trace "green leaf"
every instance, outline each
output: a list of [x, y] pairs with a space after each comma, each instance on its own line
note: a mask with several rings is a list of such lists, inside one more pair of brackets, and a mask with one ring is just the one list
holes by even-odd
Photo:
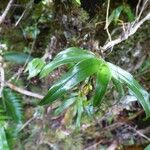
[[67, 73], [57, 82], [52, 86], [46, 96], [40, 101], [40, 105], [42, 105], [46, 104], [51, 103], [56, 100], [56, 99], [60, 97], [68, 90], [72, 88], [79, 83], [84, 80], [88, 77], [97, 72], [97, 71], [99, 67], [103, 61], [99, 59], [95, 58], [90, 58], [85, 60], [84, 60], [75, 65], [71, 70]]
[[150, 150], [150, 144], [148, 145], [143, 149], [146, 150]]
[[23, 116], [21, 103], [21, 99], [15, 92], [8, 88], [4, 88], [3, 91], [4, 103], [5, 101], [7, 111], [10, 116], [11, 117], [12, 117], [15, 122], [20, 123], [22, 122]]
[[55, 69], [62, 65], [68, 64], [71, 63], [76, 63], [80, 62], [80, 61], [88, 58], [92, 58], [96, 56], [95, 55], [89, 51], [88, 50], [84, 50], [79, 48], [74, 47], [70, 47], [72, 48], [69, 48], [61, 52], [55, 57], [53, 61], [46, 65], [42, 70], [40, 74], [41, 78], [45, 77], [46, 76]]
[[80, 0], [75, 0], [80, 6], [81, 4]]
[[123, 87], [123, 85], [120, 81], [115, 79], [116, 78], [112, 78], [113, 84], [114, 84], [117, 91], [119, 95], [119, 98], [121, 98], [125, 95]]
[[97, 73], [96, 84], [96, 89], [93, 101], [93, 105], [96, 106], [100, 105], [101, 102], [103, 97], [106, 92], [106, 90], [110, 80], [111, 80], [111, 73], [109, 67], [108, 68], [107, 64], [102, 64], [99, 69]]
[[4, 114], [7, 112], [3, 112], [5, 111], [0, 109], [0, 123], [5, 121], [11, 118], [9, 118], [9, 117]]
[[31, 61], [33, 58], [28, 54], [16, 52], [7, 52], [6, 54], [5, 52], [3, 56], [6, 61], [9, 61], [13, 63], [22, 64], [26, 63], [26, 61]]
[[128, 17], [128, 21], [130, 22], [133, 21], [135, 17], [130, 7], [131, 6], [125, 5], [124, 4], [123, 11]]
[[109, 17], [108, 19], [108, 23], [106, 27], [107, 28], [113, 20], [115, 22], [115, 24], [118, 20], [123, 9], [123, 6], [122, 5], [120, 6], [113, 10], [113, 11]]
[[4, 127], [0, 124], [0, 150], [9, 150], [9, 148], [6, 136]]
[[112, 75], [113, 78], [123, 83], [127, 84], [128, 87], [133, 93], [139, 102], [142, 106], [146, 114], [146, 118], [150, 117], [150, 105], [149, 96], [148, 92], [143, 89], [133, 77], [132, 75], [119, 67], [110, 63], [107, 63], [110, 68]]
[[30, 62], [29, 62], [27, 67], [25, 71], [25, 72], [29, 71], [29, 74], [28, 79], [29, 79], [36, 76], [37, 75], [38, 75], [44, 66], [45, 64], [44, 60], [40, 59], [41, 58], [36, 58], [34, 59]]
[[66, 109], [68, 108], [76, 101], [77, 97], [73, 97], [73, 98], [68, 99], [63, 102], [55, 111], [54, 113], [55, 115], [59, 115], [61, 113]]
[[80, 127], [82, 114], [84, 109], [83, 108], [83, 100], [85, 100], [81, 97], [79, 97], [77, 98], [77, 102], [76, 106], [77, 112], [76, 111], [77, 115], [76, 113], [77, 116], [76, 121], [76, 126], [79, 128]]

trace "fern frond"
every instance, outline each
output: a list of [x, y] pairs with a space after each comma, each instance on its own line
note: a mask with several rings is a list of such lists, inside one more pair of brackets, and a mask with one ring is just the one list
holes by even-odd
[[4, 88], [3, 91], [3, 95], [4, 101], [6, 105], [6, 109], [9, 115], [9, 118], [10, 116], [13, 120], [14, 121], [17, 123], [21, 123], [23, 119], [23, 114], [22, 109], [21, 100], [20, 96], [15, 93], [15, 92], [8, 88]]

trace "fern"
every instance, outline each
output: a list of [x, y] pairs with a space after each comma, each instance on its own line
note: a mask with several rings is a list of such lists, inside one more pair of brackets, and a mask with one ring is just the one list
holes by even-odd
[[6, 109], [9, 115], [13, 120], [14, 121], [17, 123], [21, 123], [23, 119], [23, 115], [22, 110], [21, 102], [20, 98], [21, 99], [15, 92], [8, 88], [4, 88], [3, 93], [3, 98], [6, 105]]
[[[10, 89], [8, 88], [4, 88], [3, 91], [3, 96], [1, 100], [0, 107], [0, 150], [8, 150], [13, 149], [13, 146], [15, 142], [15, 140], [17, 136], [19, 131], [18, 124], [22, 123], [23, 117], [21, 102], [21, 98], [14, 92]], [[2, 102], [3, 99], [3, 104]]]

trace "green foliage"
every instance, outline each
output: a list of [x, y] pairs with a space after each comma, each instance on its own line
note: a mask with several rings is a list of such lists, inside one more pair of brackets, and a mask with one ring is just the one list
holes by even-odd
[[2, 124], [0, 124], [0, 149], [3, 150], [9, 150], [9, 147], [7, 142], [5, 130]]
[[64, 110], [68, 108], [76, 101], [76, 97], [71, 97], [73, 98], [70, 98], [62, 102], [62, 104], [55, 110], [54, 114], [56, 115], [60, 115]]
[[111, 78], [111, 73], [109, 67], [105, 64], [101, 65], [103, 66], [99, 66], [101, 67], [97, 69], [100, 69], [98, 70], [96, 76], [97, 74], [96, 83], [96, 88], [94, 97], [93, 101], [93, 105], [96, 106], [98, 106], [100, 104], [103, 97], [106, 92], [107, 88], [108, 85]]
[[111, 70], [112, 76], [113, 78], [119, 82], [126, 84], [127, 84], [128, 87], [133, 93], [142, 106], [145, 111], [147, 119], [149, 116], [150, 118], [150, 105], [149, 96], [148, 92], [143, 89], [133, 77], [131, 74], [122, 69], [117, 66], [113, 65], [115, 64], [107, 63]]
[[23, 118], [22, 108], [20, 98], [17, 94], [8, 88], [4, 88], [3, 93], [3, 98], [6, 105], [6, 107], [7, 111], [10, 116], [11, 118], [12, 116], [13, 121], [15, 121], [17, 123], [21, 123]]
[[28, 79], [33, 77], [39, 74], [45, 63], [42, 59], [36, 58], [34, 59], [30, 62], [29, 62], [27, 67], [25, 71], [25, 72], [29, 71], [29, 74]]
[[23, 117], [21, 102], [20, 97], [14, 92], [8, 88], [4, 88], [3, 91], [3, 96], [0, 100], [1, 100], [0, 107], [0, 149], [5, 150], [13, 149], [13, 144], [15, 143], [15, 139], [17, 136], [20, 129], [18, 125], [20, 124], [21, 125]]
[[116, 24], [118, 20], [123, 9], [123, 6], [122, 5], [120, 6], [113, 10], [113, 11], [109, 17], [108, 20], [108, 27], [113, 20]]
[[75, 0], [77, 4], [78, 3], [80, 6], [81, 4], [80, 0]]
[[135, 17], [131, 9], [128, 5], [124, 5], [123, 10], [123, 11], [127, 16], [129, 22], [133, 21]]
[[126, 4], [118, 6], [116, 9], [114, 9], [108, 19], [108, 22], [107, 27], [113, 22], [116, 24], [118, 21], [121, 14], [124, 13], [126, 15], [129, 22], [133, 21], [135, 17], [130, 7]]
[[31, 61], [33, 58], [29, 55], [24, 53], [14, 52], [7, 52], [3, 54], [3, 58], [7, 61], [11, 62], [12, 63], [23, 64], [27, 62], [27, 61]]
[[42, 105], [46, 104], [51, 103], [56, 100], [56, 99], [60, 97], [68, 90], [69, 90], [75, 86], [79, 83], [83, 81], [88, 77], [97, 72], [97, 71], [101, 64], [101, 60], [100, 62], [97, 58], [88, 58], [88, 59], [80, 61], [80, 62], [76, 64], [73, 68], [68, 71], [68, 73], [63, 76], [62, 77], [57, 83], [52, 86], [47, 94], [44, 98], [39, 104]]
[[147, 146], [145, 146], [147, 147], [143, 149], [145, 150], [150, 150], [150, 145], [149, 145]]
[[38, 30], [36, 23], [34, 26], [27, 26], [24, 30], [24, 36], [27, 37], [28, 37], [32, 39], [36, 39], [37, 36], [40, 32], [39, 28]]
[[75, 108], [76, 112], [75, 113], [77, 117], [76, 118], [76, 126], [79, 127], [80, 127], [81, 120], [82, 114], [84, 110], [83, 99], [84, 101], [83, 97], [78, 97], [77, 100], [75, 107], [76, 109]]
[[[105, 94], [110, 80], [112, 79], [115, 87], [117, 87], [117, 89], [121, 91], [121, 95], [123, 95], [123, 87], [122, 85], [126, 84], [129, 89], [130, 89], [144, 109], [146, 114], [147, 119], [150, 115], [150, 108], [149, 95], [137, 82], [133, 77], [131, 74], [120, 68], [119, 67], [105, 61], [101, 58], [99, 58], [95, 55], [87, 50], [83, 50], [79, 48], [74, 48], [74, 47], [63, 51], [58, 54], [54, 59], [54, 60], [47, 65], [41, 70], [40, 74], [41, 78], [46, 76], [56, 68], [62, 65], [71, 64], [74, 66], [56, 82], [49, 90], [45, 97], [41, 100], [39, 104], [41, 105], [50, 104], [52, 103], [59, 98], [61, 99], [64, 94], [69, 90], [73, 89], [76, 85], [82, 82], [93, 75], [96, 75], [96, 80], [95, 93], [93, 97], [92, 99], [91, 97], [91, 102], [94, 106], [98, 106], [101, 104], [103, 97]], [[60, 108], [59, 107], [59, 112], [69, 107], [75, 101], [72, 98], [72, 102], [64, 102], [60, 110]], [[82, 111], [82, 109], [81, 108], [80, 111], [76, 110], [79, 112], [79, 117]]]
[[[44, 66], [44, 67], [40, 73], [40, 77], [42, 78], [46, 76], [55, 69], [63, 65], [65, 65], [71, 63], [75, 63], [80, 62], [80, 61], [88, 58], [92, 58], [94, 57], [93, 53], [89, 52], [91, 51], [82, 50], [82, 52], [79, 48], [73, 47], [71, 48], [69, 48], [64, 51], [60, 52], [54, 59], [53, 61]], [[29, 74], [30, 76], [30, 71]]]

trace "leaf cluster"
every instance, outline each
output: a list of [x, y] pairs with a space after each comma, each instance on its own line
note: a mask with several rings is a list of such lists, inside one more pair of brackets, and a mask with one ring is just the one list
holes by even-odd
[[[100, 58], [93, 53], [89, 51], [74, 47], [71, 47], [59, 53], [54, 59], [54, 60], [47, 64], [45, 64], [42, 60], [38, 59], [35, 59], [30, 62], [27, 67], [26, 71], [29, 71], [29, 77], [32, 77], [39, 74], [41, 78], [48, 76], [53, 70], [63, 65], [70, 65], [72, 66], [66, 74], [62, 75], [62, 77], [56, 82], [54, 84], [49, 90], [45, 97], [40, 101], [39, 105], [42, 105], [51, 104], [57, 100], [59, 99], [63, 99], [63, 95], [65, 95], [68, 91], [73, 90], [75, 86], [76, 86], [80, 83], [82, 85], [84, 81], [91, 78], [95, 79], [95, 85], [93, 86], [94, 90], [95, 88], [93, 96], [89, 99], [87, 99], [91, 102], [88, 104], [94, 107], [99, 107], [102, 102], [103, 98], [106, 93], [109, 84], [112, 79], [113, 86], [114, 85], [118, 91], [123, 93], [123, 85], [126, 85], [132, 92], [139, 102], [143, 108], [146, 114], [147, 119], [150, 115], [150, 108], [149, 95], [147, 91], [145, 91], [133, 77], [132, 75], [119, 67]], [[75, 100], [76, 101], [79, 100], [78, 104], [82, 102], [80, 101], [83, 101], [78, 98], [71, 97], [64, 101], [63, 103], [57, 111], [58, 112], [64, 110], [73, 104]], [[82, 88], [79, 95], [82, 95], [87, 96], [83, 94], [84, 92]], [[81, 114], [83, 108], [82, 107], [78, 107], [76, 108], [81, 108], [80, 113]], [[69, 96], [71, 94], [67, 94], [69, 98]], [[79, 105], [82, 106], [82, 104]]]

